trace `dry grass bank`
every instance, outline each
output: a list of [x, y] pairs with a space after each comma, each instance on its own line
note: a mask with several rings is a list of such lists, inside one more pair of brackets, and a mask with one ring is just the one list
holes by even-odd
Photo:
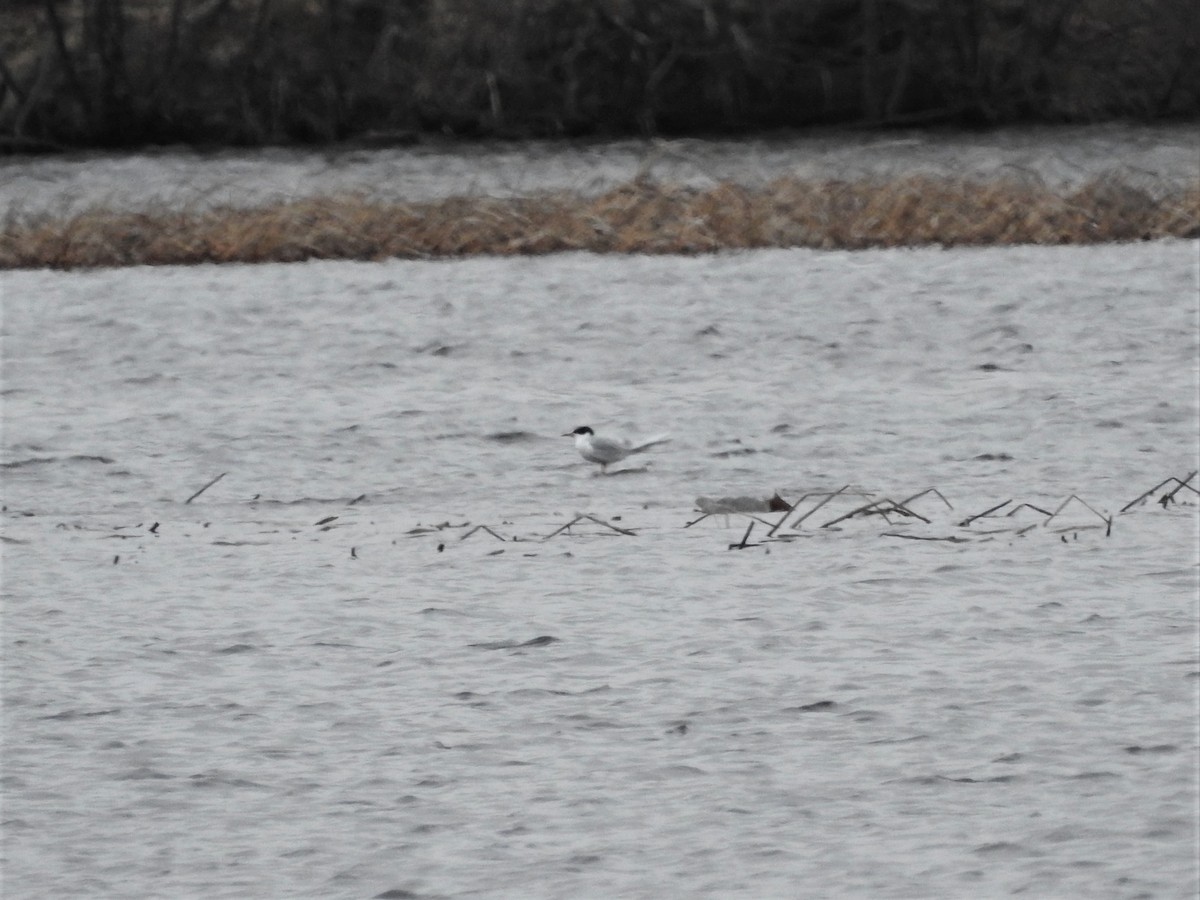
[[756, 189], [726, 183], [706, 190], [635, 181], [593, 198], [566, 193], [520, 198], [459, 197], [424, 203], [377, 203], [354, 196], [315, 198], [263, 208], [133, 212], [90, 211], [63, 219], [49, 215], [7, 222], [0, 231], [0, 268], [82, 268], [135, 265], [284, 262], [318, 259], [451, 258], [478, 255], [528, 255], [577, 250], [605, 253], [703, 253], [735, 249], [786, 247], [841, 249], [929, 245], [1077, 244], [1200, 236], [1200, 185], [1152, 192], [1116, 179], [1100, 179], [1071, 192], [1059, 193], [1038, 184], [910, 177], [886, 182], [807, 181], [785, 178]]

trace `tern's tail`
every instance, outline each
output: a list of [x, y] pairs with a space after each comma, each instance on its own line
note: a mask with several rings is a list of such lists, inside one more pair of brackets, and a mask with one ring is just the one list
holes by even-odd
[[669, 442], [672, 439], [667, 435], [660, 435], [631, 447], [629, 453], [639, 453], [661, 444]]

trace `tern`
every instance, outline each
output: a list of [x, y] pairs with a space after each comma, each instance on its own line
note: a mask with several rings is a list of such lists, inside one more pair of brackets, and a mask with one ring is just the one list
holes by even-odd
[[608, 464], [620, 461], [633, 454], [639, 453], [670, 440], [666, 435], [658, 436], [636, 445], [632, 444], [628, 440], [596, 435], [590, 426], [582, 426], [562, 436], [574, 437], [576, 449], [584, 459], [600, 465], [602, 474], [606, 474]]

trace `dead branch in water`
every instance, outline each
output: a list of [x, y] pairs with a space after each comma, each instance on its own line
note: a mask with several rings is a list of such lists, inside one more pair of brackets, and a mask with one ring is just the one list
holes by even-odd
[[610, 529], [618, 533], [629, 536], [636, 536], [636, 532], [613, 525], [591, 514], [580, 514], [541, 540], [546, 541], [567, 530], [574, 525], [586, 519]]
[[891, 532], [883, 532], [881, 536], [925, 541], [959, 543], [970, 542], [969, 538], [954, 536], [923, 536], [906, 534]]
[[480, 530], [484, 531], [503, 542], [507, 542], [507, 539], [502, 536], [486, 525], [482, 524], [473, 528], [469, 531], [460, 536], [460, 541], [464, 540]]
[[1195, 493], [1200, 494], [1198, 490], [1190, 485], [1191, 480], [1199, 473], [1195, 470], [1182, 479], [1172, 476], [1164, 479], [1125, 505], [1119, 512], [1123, 513], [1147, 498], [1164, 486], [1172, 482], [1176, 482], [1176, 487], [1157, 501], [1165, 508], [1174, 499], [1174, 495], [1185, 487]]
[[752, 520], [749, 525], [740, 542], [727, 545], [729, 549], [745, 549], [748, 547], [753, 547], [762, 546], [759, 544], [748, 544], [747, 542], [757, 520]]
[[980, 513], [970, 516], [958, 523], [959, 527], [966, 527], [976, 520], [988, 516], [992, 513], [998, 511], [1012, 502], [1012, 500], [1008, 499], [989, 508]]
[[1049, 511], [1030, 503], [1022, 503], [1004, 515], [1007, 517], [1011, 517], [1022, 509], [1026, 508], [1031, 509], [1047, 517], [1053, 515]]
[[810, 492], [803, 495], [793, 503], [776, 524], [768, 531], [768, 537], [773, 536], [777, 530], [781, 527], [799, 504], [811, 497], [818, 496], [825, 497], [814, 508], [804, 515], [797, 518], [793, 523], [793, 528], [797, 527], [806, 519], [834, 498], [848, 489], [851, 485], [847, 484], [833, 492]]
[[935, 487], [930, 487], [911, 496], [901, 501], [898, 505], [901, 507], [907, 508], [911, 502], [931, 493], [939, 498], [949, 509], [953, 509], [953, 506], [939, 490]]
[[1111, 534], [1112, 520], [1112, 516], [1106, 516], [1097, 510], [1076, 494], [1072, 494], [1043, 522], [1043, 526], [1048, 526], [1050, 521], [1056, 517], [1067, 506], [1073, 501], [1080, 503], [1104, 522], [1106, 526], [1106, 537]]
[[223, 478], [227, 473], [223, 472], [214, 478], [198, 490], [184, 501], [185, 505], [190, 503], [199, 496]]
[[887, 514], [890, 512], [918, 519], [930, 525], [930, 520], [903, 505], [889, 498], [882, 498], [859, 507], [835, 519], [825, 523], [821, 527], [826, 528], [860, 514], [865, 515], [875, 514], [880, 515], [890, 524], [892, 523]]

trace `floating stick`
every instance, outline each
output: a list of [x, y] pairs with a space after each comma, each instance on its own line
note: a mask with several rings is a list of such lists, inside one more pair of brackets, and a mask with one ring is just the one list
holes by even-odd
[[[820, 527], [825, 528], [861, 513], [869, 513], [874, 512], [883, 516], [883, 518], [891, 524], [891, 520], [887, 516], [888, 511], [894, 512], [919, 519], [929, 525], [930, 520], [889, 498], [882, 498], [858, 508], [836, 519], [826, 523]], [[890, 508], [884, 508], [882, 504], [890, 504]]]
[[876, 500], [855, 509], [835, 519], [825, 523], [820, 527], [825, 528], [850, 518], [857, 514], [871, 509], [880, 505], [885, 500]]
[[913, 535], [889, 532], [885, 532], [880, 536], [887, 536], [912, 540], [944, 542], [956, 543], [969, 542], [970, 539], [951, 535], [951, 536], [940, 537]]
[[934, 487], [930, 487], [902, 501], [899, 505], [905, 508], [911, 502], [927, 494], [931, 493], [937, 496], [945, 503], [948, 508], [953, 509], [953, 507], [941, 492]]
[[[904, 504], [908, 502], [897, 503], [890, 500], [886, 501], [892, 503], [892, 510], [902, 514], [917, 518], [929, 525], [931, 520], [915, 512], [910, 509]], [[922, 496], [920, 494], [915, 496]]]
[[586, 518], [596, 523], [609, 528], [619, 533], [631, 536], [636, 536], [636, 532], [615, 526], [594, 516], [589, 514], [586, 514], [580, 518]]
[[760, 546], [760, 544], [748, 544], [747, 542], [755, 524], [755, 520], [752, 520], [749, 525], [740, 542], [728, 545], [728, 549], [744, 549], [748, 547], [753, 547]]
[[974, 521], [979, 518], [985, 517], [1009, 504], [1013, 501], [1010, 499], [989, 508], [978, 514], [969, 517], [958, 523], [959, 527], [967, 527]]
[[740, 547], [745, 549], [748, 538], [754, 527], [755, 523], [754, 521], [751, 521], [741, 541]]
[[636, 536], [636, 532], [613, 525], [590, 514], [580, 514], [573, 519], [542, 539], [543, 541], [548, 540], [556, 536], [582, 520], [586, 519], [610, 529], [618, 533], [630, 536]]
[[1165, 510], [1168, 503], [1173, 501], [1174, 495], [1182, 489], [1186, 487], [1194, 493], [1200, 495], [1200, 491], [1190, 485], [1189, 482], [1197, 475], [1197, 471], [1193, 471], [1184, 479], [1170, 492], [1162, 497], [1159, 501]]
[[228, 474], [223, 472], [214, 478], [198, 490], [185, 501], [185, 505], [190, 503], [197, 497]]
[[700, 517], [685, 524], [683, 528], [688, 528], [711, 516], [713, 513], [703, 513]]
[[507, 539], [494, 531], [486, 525], [482, 524], [465, 533], [460, 537], [460, 541], [469, 537], [478, 531], [483, 530], [504, 543]]
[[1035, 505], [1028, 503], [1022, 503], [1006, 514], [1006, 517], [1011, 517], [1020, 510], [1024, 508], [1030, 508], [1048, 517], [1052, 515], [1050, 512]]
[[1146, 498], [1171, 481], [1179, 480], [1171, 476], [1161, 481], [1141, 494], [1136, 498], [1125, 505], [1119, 512], [1123, 513]]
[[1072, 494], [1047, 518], [1043, 524], [1046, 525], [1055, 517], [1073, 500], [1077, 501], [1095, 514], [1103, 521], [1108, 521], [1106, 516], [1101, 513], [1077, 495]]
[[824, 498], [820, 503], [802, 517], [792, 524], [797, 525], [836, 496], [846, 490], [850, 485], [845, 485], [836, 492], [810, 492], [803, 495], [790, 505], [778, 522], [768, 531], [768, 537], [773, 536], [778, 529], [783, 525], [798, 505], [808, 498], [816, 496], [823, 496]]
[[548, 540], [556, 536], [562, 532], [568, 529], [573, 525], [580, 521], [584, 516], [579, 515], [570, 521], [557, 529], [549, 535], [542, 539], [544, 540]]
[[1179, 490], [1186, 487], [1196, 493], [1200, 494], [1196, 489], [1190, 486], [1189, 482], [1197, 475], [1197, 471], [1193, 471], [1181, 480], [1173, 475], [1161, 481], [1124, 506], [1120, 511], [1122, 514], [1170, 482], [1176, 482], [1178, 486], [1158, 501], [1165, 507]]
[[[798, 518], [792, 523], [792, 527], [795, 528], [803, 524], [805, 520], [825, 505], [841, 494], [849, 489], [850, 485], [846, 484], [834, 492], [830, 493], [819, 503], [814, 508]], [[815, 496], [815, 494], [811, 494], [807, 496]]]

